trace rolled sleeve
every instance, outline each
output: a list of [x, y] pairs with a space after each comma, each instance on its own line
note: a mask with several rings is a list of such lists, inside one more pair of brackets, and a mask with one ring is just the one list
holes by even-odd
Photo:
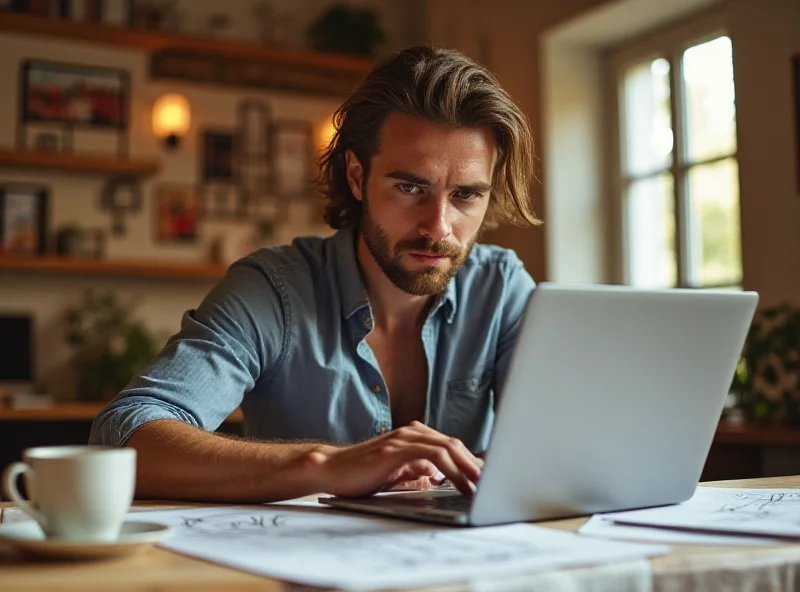
[[208, 431], [214, 431], [240, 404], [245, 394], [251, 390], [262, 375], [281, 359], [285, 329], [283, 323], [285, 302], [276, 288], [276, 281], [256, 266], [241, 264], [231, 268], [221, 282], [213, 289], [196, 310], [186, 311], [179, 333], [172, 337], [148, 367], [140, 374], [102, 410], [93, 423], [89, 443], [123, 446], [135, 431], [144, 424], [161, 419], [182, 421]]

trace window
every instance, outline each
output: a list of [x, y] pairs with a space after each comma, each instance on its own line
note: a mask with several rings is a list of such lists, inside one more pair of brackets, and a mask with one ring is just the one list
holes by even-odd
[[741, 283], [742, 273], [734, 85], [731, 41], [726, 35], [714, 35], [695, 42], [651, 47], [646, 55], [629, 51], [612, 57], [617, 79], [616, 104], [619, 110], [618, 162], [621, 223], [622, 270], [624, 282], [641, 287], [694, 287], [737, 288]]

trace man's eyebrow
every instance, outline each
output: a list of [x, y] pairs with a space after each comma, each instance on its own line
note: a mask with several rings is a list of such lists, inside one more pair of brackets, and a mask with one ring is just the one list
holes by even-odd
[[432, 185], [431, 181], [422, 177], [413, 174], [407, 171], [399, 170], [387, 173], [386, 177], [417, 185], [430, 186]]
[[[413, 184], [423, 186], [432, 186], [431, 181], [427, 179], [406, 171], [399, 170], [390, 172], [385, 175], [386, 177]], [[490, 192], [493, 188], [491, 184], [480, 182], [456, 186], [456, 190], [477, 193], [485, 193]]]

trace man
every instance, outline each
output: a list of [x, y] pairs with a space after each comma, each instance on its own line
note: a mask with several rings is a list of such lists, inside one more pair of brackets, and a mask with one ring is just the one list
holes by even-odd
[[[533, 158], [529, 127], [523, 115], [490, 74], [457, 52], [420, 47], [403, 51], [376, 68], [335, 114], [336, 133], [320, 161], [328, 224], [339, 231], [331, 238], [299, 238], [290, 246], [259, 250], [235, 264], [195, 311], [185, 313], [180, 330], [148, 368], [102, 411], [93, 424], [91, 442], [119, 446], [125, 444], [138, 450], [138, 497], [267, 502], [321, 492], [343, 495], [363, 495], [405, 483], [439, 483], [445, 477], [468, 495], [479, 478], [482, 462], [475, 456], [485, 449], [492, 424], [494, 397], [504, 382], [521, 315], [535, 284], [512, 251], [474, 244], [480, 231], [501, 222], [537, 223], [527, 201]], [[210, 434], [240, 404], [244, 412], [246, 441]]]

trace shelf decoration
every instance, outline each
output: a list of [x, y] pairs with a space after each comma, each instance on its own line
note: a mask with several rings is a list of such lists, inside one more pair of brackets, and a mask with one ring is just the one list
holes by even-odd
[[32, 124], [60, 127], [62, 131], [62, 150], [73, 151], [73, 133], [76, 128], [116, 131], [117, 135], [118, 155], [122, 157], [128, 154], [129, 74], [124, 70], [37, 60], [22, 61], [20, 75], [20, 112], [17, 130], [17, 147], [24, 150], [27, 146], [27, 127]]
[[125, 217], [141, 210], [142, 203], [141, 186], [139, 180], [133, 177], [114, 177], [105, 183], [101, 193], [100, 204], [102, 209], [110, 213], [112, 218], [112, 235], [121, 236], [126, 233]]
[[156, 223], [156, 238], [159, 243], [194, 243], [197, 239], [198, 231], [197, 227], [198, 209], [198, 202], [195, 188], [190, 185], [171, 183], [163, 183], [156, 186], [155, 190], [156, 204], [155, 210], [157, 218]]
[[47, 214], [49, 191], [45, 186], [14, 183], [0, 186], [0, 254], [23, 255], [40, 255], [45, 253], [47, 249]]
[[273, 163], [273, 193], [282, 198], [289, 198], [308, 197], [312, 189], [314, 170], [313, 125], [307, 121], [291, 119], [273, 120], [271, 132]]

